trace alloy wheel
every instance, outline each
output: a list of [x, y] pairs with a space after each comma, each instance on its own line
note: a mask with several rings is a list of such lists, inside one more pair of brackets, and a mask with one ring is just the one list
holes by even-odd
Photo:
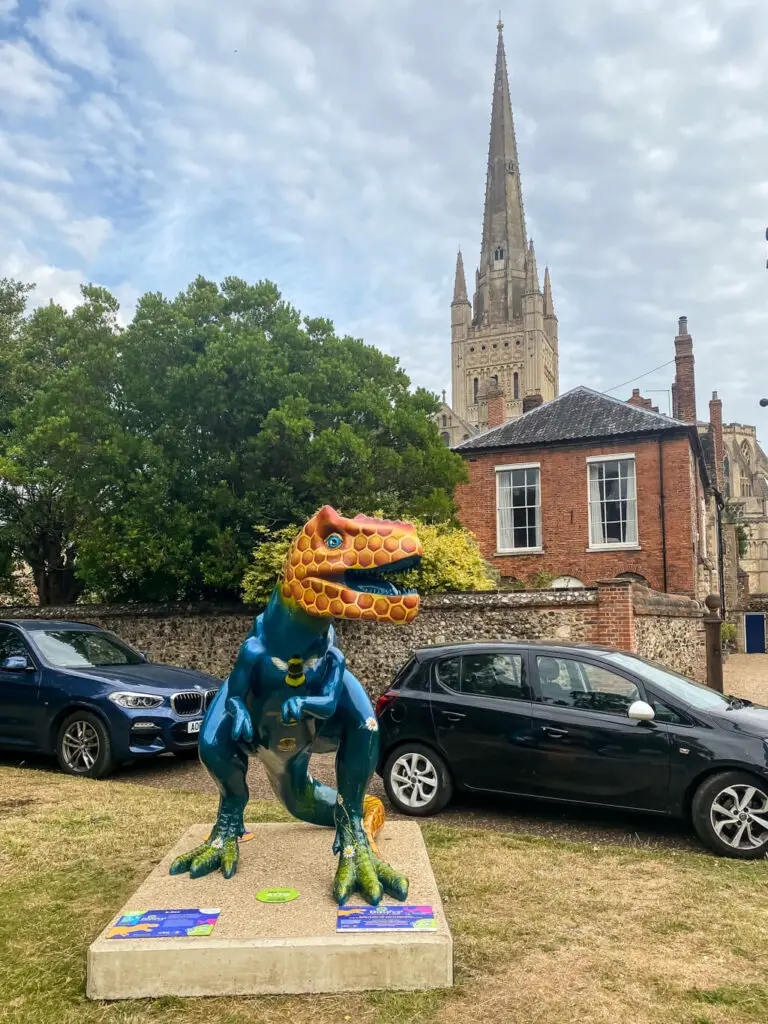
[[98, 758], [101, 744], [96, 729], [88, 721], [79, 720], [71, 723], [62, 737], [62, 756], [67, 765], [73, 772], [84, 773], [92, 769]]
[[713, 800], [710, 811], [710, 818], [713, 829], [722, 842], [736, 850], [755, 850], [768, 841], [768, 794], [758, 787], [745, 784], [734, 784], [723, 789]]
[[405, 753], [397, 759], [391, 769], [390, 780], [392, 789], [397, 797], [404, 805], [415, 808], [423, 808], [432, 801], [438, 789], [439, 783], [436, 767], [423, 755], [416, 753]]

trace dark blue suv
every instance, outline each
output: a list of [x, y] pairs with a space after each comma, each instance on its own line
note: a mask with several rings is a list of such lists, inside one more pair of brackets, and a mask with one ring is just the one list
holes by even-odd
[[206, 710], [220, 686], [220, 681], [200, 672], [151, 662], [111, 633], [90, 624], [44, 620], [0, 620], [0, 748], [55, 754], [62, 769], [69, 774], [95, 778], [104, 777], [121, 763], [166, 752], [182, 755], [196, 752], [200, 727]]

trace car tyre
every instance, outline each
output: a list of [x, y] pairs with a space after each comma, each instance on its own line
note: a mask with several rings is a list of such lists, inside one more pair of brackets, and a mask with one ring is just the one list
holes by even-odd
[[107, 728], [100, 717], [88, 711], [74, 711], [62, 723], [57, 734], [56, 753], [60, 767], [65, 773], [79, 777], [98, 779], [109, 775], [115, 767], [110, 737]]
[[410, 816], [427, 817], [436, 814], [448, 804], [453, 794], [453, 784], [449, 770], [443, 758], [428, 746], [415, 742], [399, 746], [386, 759], [383, 775], [384, 786], [391, 803], [400, 812]]
[[768, 855], [768, 782], [744, 772], [730, 771], [717, 774], [705, 780], [696, 791], [692, 805], [692, 823], [702, 842], [719, 855], [739, 859], [758, 859]]

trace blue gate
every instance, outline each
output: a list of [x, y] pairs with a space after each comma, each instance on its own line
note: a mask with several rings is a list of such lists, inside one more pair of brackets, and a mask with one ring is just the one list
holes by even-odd
[[765, 616], [763, 613], [756, 614], [745, 614], [745, 630], [746, 654], [762, 654], [766, 653]]

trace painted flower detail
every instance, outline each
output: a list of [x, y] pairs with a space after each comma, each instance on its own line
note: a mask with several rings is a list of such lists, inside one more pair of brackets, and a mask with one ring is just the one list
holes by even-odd
[[337, 801], [338, 805], [343, 806], [344, 802], [342, 797], [340, 793], [338, 794], [337, 795]]
[[354, 855], [354, 848], [351, 846], [346, 846], [343, 850], [343, 856], [346, 858], [352, 858]]
[[370, 716], [365, 720], [365, 725], [368, 730], [372, 732], [378, 731], [378, 725], [376, 720], [374, 716]]
[[211, 841], [210, 846], [217, 849], [221, 849], [224, 845], [224, 841], [219, 837], [217, 837]]

